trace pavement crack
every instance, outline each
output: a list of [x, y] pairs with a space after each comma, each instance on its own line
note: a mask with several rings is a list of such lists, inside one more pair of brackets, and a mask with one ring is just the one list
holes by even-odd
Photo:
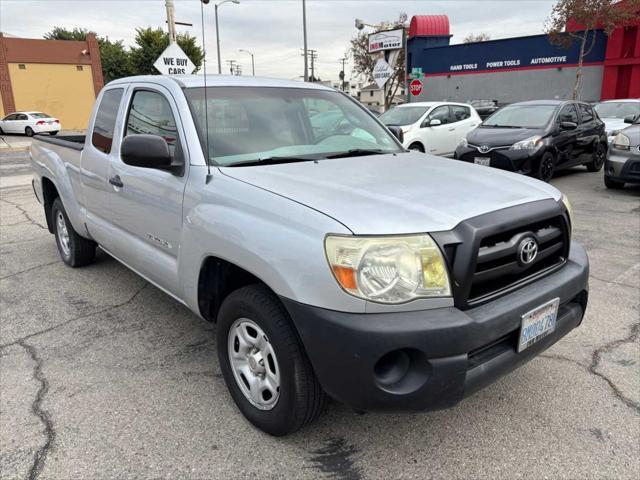
[[35, 270], [48, 266], [59, 263], [58, 259], [55, 261], [51, 262], [34, 266], [11, 274], [0, 277], [0, 280], [4, 280], [15, 276]]
[[628, 398], [624, 395], [613, 381], [604, 374], [597, 371], [597, 369], [602, 359], [602, 355], [612, 351], [624, 344], [636, 342], [640, 335], [640, 323], [636, 323], [631, 326], [629, 334], [624, 338], [612, 341], [594, 350], [591, 357], [591, 363], [588, 369], [590, 373], [601, 378], [608, 383], [614, 394], [620, 401], [640, 414], [640, 403]]
[[621, 282], [613, 280], [607, 280], [603, 278], [601, 278], [590, 273], [590, 277], [607, 284], [621, 286], [629, 288], [637, 289], [637, 286], [635, 286]]
[[84, 319], [122, 307], [127, 305], [134, 301], [135, 299], [149, 284], [145, 283], [142, 287], [137, 290], [131, 297], [123, 302], [113, 305], [105, 307], [89, 313], [80, 315], [42, 330], [33, 333], [20, 338], [12, 342], [0, 345], [0, 351], [4, 349], [15, 345], [19, 345], [26, 340], [52, 331], [65, 326], [73, 322]]
[[33, 462], [28, 475], [29, 480], [35, 480], [41, 473], [45, 463], [47, 456], [53, 445], [56, 435], [54, 425], [48, 412], [42, 408], [43, 400], [49, 389], [49, 384], [47, 379], [42, 372], [44, 360], [39, 356], [35, 347], [21, 340], [16, 343], [25, 349], [35, 364], [32, 376], [40, 385], [35, 398], [31, 405], [31, 410], [33, 414], [39, 418], [44, 427], [44, 432], [46, 440], [43, 446], [35, 453]]
[[44, 226], [30, 216], [28, 212], [20, 205], [14, 202], [12, 202], [1, 197], [0, 201], [4, 202], [15, 207], [17, 210], [21, 212], [21, 213], [29, 223], [37, 226], [41, 228], [42, 229], [48, 230], [48, 228]]

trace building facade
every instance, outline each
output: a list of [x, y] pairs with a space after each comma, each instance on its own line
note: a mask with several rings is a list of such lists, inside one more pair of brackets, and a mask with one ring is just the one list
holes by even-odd
[[[449, 21], [446, 16], [413, 16], [410, 25], [407, 44], [407, 71], [421, 82], [410, 96], [410, 101], [448, 101], [495, 100], [502, 103], [541, 99], [567, 99], [572, 97], [579, 60], [580, 44], [575, 41], [565, 48], [551, 42], [547, 34], [462, 44], [450, 45]], [[618, 27], [609, 37], [601, 30], [590, 31], [586, 44], [592, 46], [583, 59], [580, 98], [588, 102], [616, 98], [640, 98], [640, 16], [631, 24]], [[567, 29], [579, 30], [579, 26], [568, 25]]]
[[87, 41], [74, 41], [27, 39], [5, 36], [0, 32], [0, 118], [15, 111], [43, 111], [59, 119], [64, 129], [85, 129], [87, 124], [95, 98], [103, 86], [103, 78], [98, 43], [94, 33], [87, 34]]

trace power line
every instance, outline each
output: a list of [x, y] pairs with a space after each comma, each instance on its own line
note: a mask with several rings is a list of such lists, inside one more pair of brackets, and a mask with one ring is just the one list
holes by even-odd
[[233, 75], [237, 75], [236, 71], [237, 65], [237, 61], [235, 60], [226, 60], [226, 63], [229, 65], [230, 69], [230, 74]]

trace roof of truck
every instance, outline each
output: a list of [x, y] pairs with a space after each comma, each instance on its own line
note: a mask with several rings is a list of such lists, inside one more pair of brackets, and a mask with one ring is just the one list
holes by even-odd
[[[235, 87], [276, 87], [299, 88], [307, 88], [323, 90], [334, 90], [331, 88], [320, 84], [298, 81], [265, 77], [226, 75], [206, 75], [206, 85], [210, 87], [232, 86]], [[144, 76], [139, 76], [127, 77], [110, 82], [108, 85], [124, 84], [136, 82], [150, 82], [163, 84], [176, 83], [183, 88], [202, 87], [205, 85], [205, 80], [204, 75], [178, 75], [174, 76], [156, 75], [148, 75]]]

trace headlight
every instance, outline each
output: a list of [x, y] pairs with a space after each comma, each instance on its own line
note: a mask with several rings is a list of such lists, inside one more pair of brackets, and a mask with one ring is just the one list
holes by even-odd
[[562, 193], [561, 201], [564, 205], [567, 210], [567, 214], [568, 213], [572, 231], [574, 224], [574, 212], [571, 204], [567, 196], [563, 194]]
[[462, 137], [459, 141], [457, 146], [460, 147], [467, 147], [468, 145], [467, 139], [466, 137]]
[[417, 298], [452, 296], [446, 264], [439, 248], [430, 236], [426, 235], [382, 237], [326, 236], [325, 248], [328, 261], [334, 275], [341, 287], [351, 295], [376, 302], [392, 304], [404, 303]]
[[543, 143], [541, 136], [536, 135], [516, 143], [511, 146], [509, 150], [527, 150], [535, 152], [542, 147]]
[[619, 133], [614, 137], [613, 142], [613, 147], [617, 149], [624, 150], [630, 150], [630, 141], [629, 137], [622, 133]]

